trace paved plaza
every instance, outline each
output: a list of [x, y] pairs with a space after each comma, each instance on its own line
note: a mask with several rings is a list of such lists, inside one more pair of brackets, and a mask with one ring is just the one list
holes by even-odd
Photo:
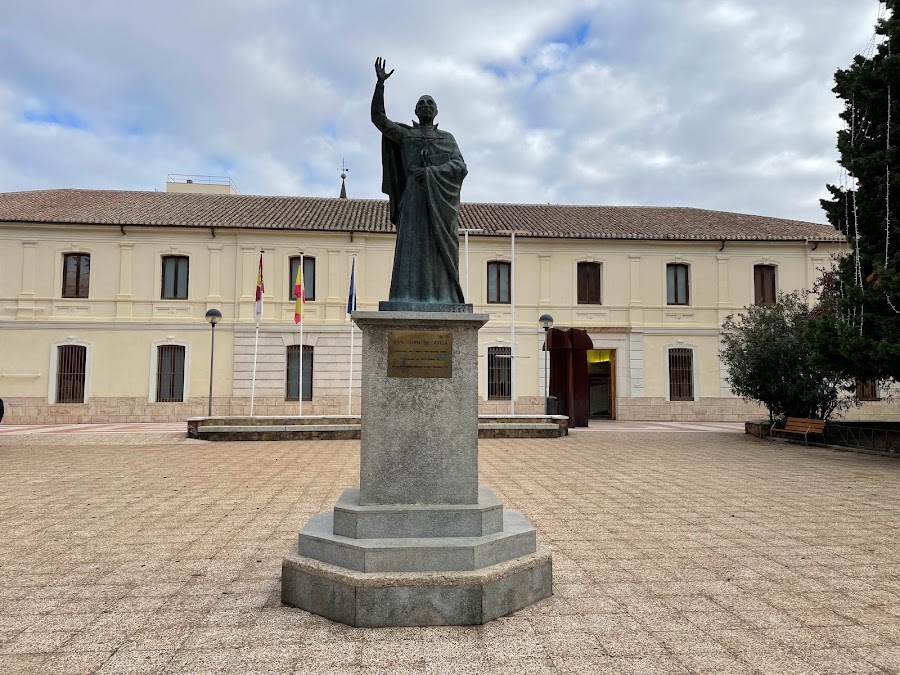
[[509, 508], [522, 511], [537, 527], [539, 542], [553, 550], [555, 596], [508, 617], [477, 627], [354, 629], [279, 604], [281, 556], [296, 542], [297, 529], [313, 514], [330, 509], [344, 488], [358, 483], [359, 441], [222, 443], [185, 440], [180, 433], [8, 433], [0, 439], [0, 673], [690, 673], [899, 673], [900, 663], [900, 460], [762, 441], [725, 428], [677, 429], [625, 425], [579, 430], [560, 440], [481, 440], [481, 478]]

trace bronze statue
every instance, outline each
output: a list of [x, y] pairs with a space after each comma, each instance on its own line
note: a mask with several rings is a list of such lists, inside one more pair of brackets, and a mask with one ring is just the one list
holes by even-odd
[[421, 96], [414, 109], [419, 121], [411, 126], [394, 122], [386, 116], [384, 104], [384, 83], [395, 71], [386, 72], [386, 61], [379, 57], [374, 64], [377, 80], [371, 107], [372, 122], [382, 133], [383, 192], [389, 196], [391, 222], [398, 228], [389, 299], [379, 308], [427, 311], [463, 311], [465, 301], [459, 281], [458, 217], [461, 185], [467, 173], [466, 165], [452, 134], [438, 129], [434, 119], [438, 112], [434, 99], [427, 95]]

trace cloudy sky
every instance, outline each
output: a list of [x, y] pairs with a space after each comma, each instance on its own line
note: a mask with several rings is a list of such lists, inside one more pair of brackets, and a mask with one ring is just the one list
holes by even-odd
[[243, 194], [338, 195], [342, 157], [349, 168], [347, 184], [350, 197], [380, 198], [380, 143], [368, 114], [377, 55], [397, 69], [385, 88], [389, 117], [409, 123], [417, 96], [432, 93], [440, 109], [438, 123], [456, 136], [470, 171], [462, 192], [465, 201], [690, 206], [825, 222], [818, 204], [826, 183], [839, 180], [835, 142], [840, 104], [831, 92], [833, 74], [869, 45], [880, 6], [876, 0], [459, 0], [450, 2], [338, 0], [2, 0], [0, 31], [0, 191], [69, 187], [162, 190], [168, 173], [229, 175]]

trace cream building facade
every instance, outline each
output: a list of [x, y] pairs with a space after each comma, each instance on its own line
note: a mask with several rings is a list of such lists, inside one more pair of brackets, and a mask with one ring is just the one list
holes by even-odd
[[[211, 328], [203, 316], [214, 307], [224, 316], [216, 328], [212, 381], [214, 414], [248, 415], [252, 388], [255, 415], [298, 414], [299, 360], [304, 360], [303, 414], [359, 414], [360, 332], [354, 332], [351, 360], [351, 325], [346, 311], [351, 262], [354, 258], [359, 310], [373, 310], [388, 296], [394, 241], [385, 201], [245, 196], [232, 193], [212, 194], [179, 184], [166, 193], [78, 190], [57, 190], [0, 194], [0, 396], [7, 404], [7, 423], [174, 421], [206, 413], [210, 379]], [[740, 420], [760, 416], [760, 409], [731, 395], [718, 355], [720, 326], [725, 317], [755, 302], [757, 294], [810, 288], [821, 268], [846, 249], [841, 235], [825, 225], [691, 209], [463, 204], [460, 227], [481, 229], [460, 245], [460, 271], [469, 302], [492, 318], [480, 333], [479, 392], [482, 412], [541, 413], [546, 386], [541, 315], [552, 314], [555, 328], [580, 328], [590, 337], [591, 410], [604, 416], [637, 420]], [[294, 319], [293, 277], [302, 251], [308, 295], [301, 336]], [[255, 388], [252, 379], [256, 326], [253, 315], [260, 251], [264, 262], [264, 310], [259, 332]], [[872, 403], [855, 413], [864, 416], [897, 416], [888, 404]], [[513, 264], [509, 231], [517, 229]]]

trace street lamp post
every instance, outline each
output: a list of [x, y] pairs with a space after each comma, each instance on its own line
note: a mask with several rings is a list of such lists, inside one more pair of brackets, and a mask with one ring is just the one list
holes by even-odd
[[545, 414], [551, 415], [549, 401], [549, 377], [548, 358], [549, 354], [548, 343], [548, 338], [549, 330], [553, 324], [553, 317], [548, 314], [542, 314], [539, 319], [539, 325], [543, 328], [545, 333], [544, 354], [545, 386]]
[[210, 361], [209, 389], [208, 408], [208, 417], [212, 417], [213, 376], [214, 356], [214, 337], [216, 324], [221, 320], [222, 316], [221, 312], [216, 309], [209, 309], [206, 313], [205, 317], [211, 326], [211, 338]]

